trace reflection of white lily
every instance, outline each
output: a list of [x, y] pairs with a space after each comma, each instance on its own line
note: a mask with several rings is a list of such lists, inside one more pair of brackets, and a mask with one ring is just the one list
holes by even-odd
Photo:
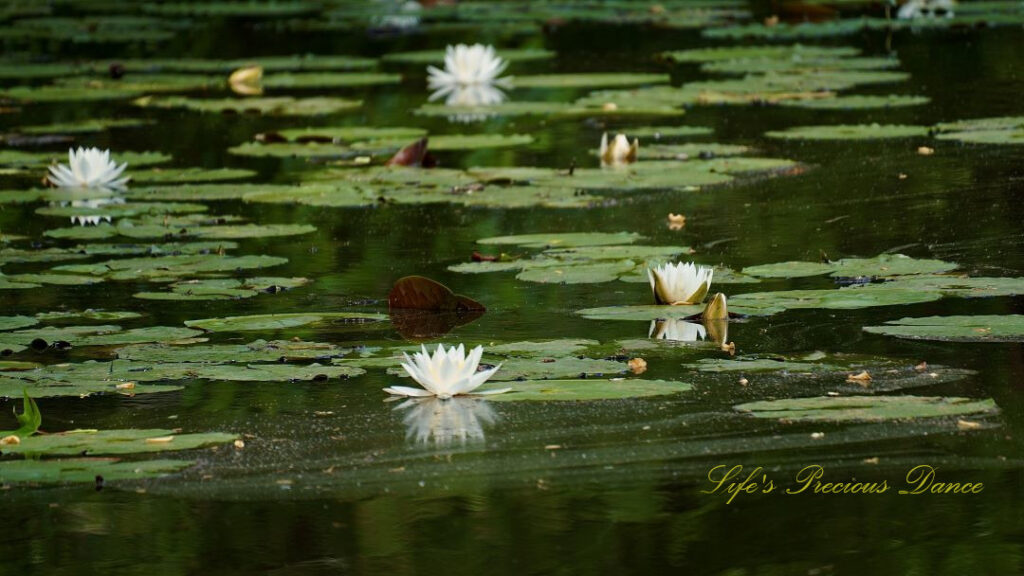
[[119, 166], [111, 159], [109, 150], [102, 151], [95, 147], [87, 149], [80, 147], [76, 150], [69, 149], [69, 165], [60, 164], [49, 168], [48, 180], [58, 187], [122, 189], [128, 181], [129, 177], [119, 178], [127, 166], [126, 162]]
[[630, 164], [636, 162], [638, 157], [639, 141], [635, 139], [630, 143], [625, 135], [618, 133], [609, 145], [608, 134], [604, 133], [602, 137], [599, 152], [602, 166], [612, 166]]
[[707, 339], [707, 331], [703, 325], [679, 319], [667, 319], [663, 320], [653, 320], [650, 326], [648, 338], [684, 342], [694, 342]]
[[[507, 99], [507, 95], [499, 88], [490, 84], [464, 85], [453, 84], [441, 87], [430, 94], [429, 101], [435, 101], [445, 97], [445, 105], [454, 107], [465, 108], [488, 106], [500, 104]], [[489, 115], [481, 111], [481, 113], [465, 113], [453, 114], [448, 117], [449, 121], [467, 123], [485, 120]]]
[[902, 19], [934, 18], [941, 15], [951, 19], [954, 15], [954, 4], [953, 0], [909, 0], [901, 5], [897, 13], [897, 18]]
[[[104, 206], [115, 204], [121, 204], [125, 203], [125, 199], [120, 197], [106, 197], [102, 198], [93, 198], [78, 200], [73, 200], [69, 202], [57, 202], [62, 206], [70, 206], [74, 208], [97, 209]], [[79, 224], [83, 226], [92, 225], [99, 225], [102, 221], [111, 222], [112, 218], [108, 215], [72, 215], [70, 218], [72, 225]]]
[[486, 401], [472, 398], [454, 398], [447, 400], [441, 400], [437, 398], [411, 398], [397, 406], [395, 410], [408, 410], [402, 419], [407, 427], [406, 438], [415, 438], [417, 442], [427, 444], [432, 439], [438, 445], [446, 445], [457, 441], [464, 444], [469, 440], [484, 440], [483, 424], [491, 425], [496, 421], [496, 415]]
[[669, 263], [661, 266], [648, 268], [648, 276], [656, 303], [676, 305], [683, 304], [696, 304], [701, 302], [710, 289], [714, 268], [701, 266], [692, 263]]
[[[403, 369], [425, 389], [396, 386], [383, 389], [388, 393], [397, 395], [419, 397], [435, 396], [441, 399], [446, 399], [459, 395], [472, 393], [497, 371], [500, 366], [478, 372], [477, 368], [483, 352], [482, 345], [472, 349], [467, 358], [463, 345], [445, 350], [443, 345], [439, 344], [433, 356], [421, 345], [422, 351], [416, 353], [410, 358], [408, 354], [403, 354], [406, 360], [402, 364]], [[491, 390], [476, 394], [494, 394], [507, 392], [510, 388]]]

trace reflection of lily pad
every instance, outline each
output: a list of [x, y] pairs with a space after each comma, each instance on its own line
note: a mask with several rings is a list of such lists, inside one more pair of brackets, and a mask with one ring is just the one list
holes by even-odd
[[[511, 391], [501, 394], [488, 396], [488, 401], [504, 402], [527, 401], [586, 401], [633, 398], [673, 394], [692, 390], [691, 384], [661, 380], [647, 380], [627, 379], [619, 380], [583, 379], [581, 380], [545, 380], [502, 383], [500, 387], [512, 387]], [[481, 391], [499, 386], [484, 386]]]
[[767, 132], [766, 136], [774, 138], [802, 140], [861, 140], [923, 137], [928, 135], [928, 128], [924, 126], [888, 125], [871, 124], [864, 125], [801, 126], [789, 128], [784, 130]]
[[977, 315], [975, 316], [937, 316], [917, 318], [904, 318], [887, 322], [885, 326], [868, 326], [863, 329], [871, 333], [888, 335], [906, 339], [963, 342], [1017, 342], [1024, 341], [1024, 315]]
[[850, 396], [846, 397], [826, 397], [785, 399], [745, 403], [733, 407], [738, 411], [751, 413], [754, 417], [799, 421], [830, 422], [903, 420], [919, 418], [938, 417], [997, 412], [996, 403], [990, 399], [983, 400], [955, 397], [883, 396]]

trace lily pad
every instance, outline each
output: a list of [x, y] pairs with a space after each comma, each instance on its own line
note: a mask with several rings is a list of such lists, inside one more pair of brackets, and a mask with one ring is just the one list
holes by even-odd
[[17, 129], [18, 133], [27, 134], [78, 134], [95, 133], [113, 129], [132, 128], [149, 126], [153, 124], [151, 120], [128, 118], [94, 118], [80, 121], [42, 125], [22, 126]]
[[13, 330], [30, 326], [37, 324], [38, 320], [34, 318], [26, 316], [0, 316], [0, 331]]
[[97, 477], [102, 477], [105, 482], [132, 480], [157, 477], [179, 472], [193, 465], [195, 462], [184, 460], [153, 460], [122, 462], [116, 459], [83, 458], [77, 459], [43, 460], [27, 460], [7, 461], [0, 463], [0, 483], [9, 484], [23, 483], [46, 484], [81, 483], [94, 483]]
[[616, 130], [626, 134], [630, 137], [647, 138], [652, 138], [656, 140], [681, 138], [693, 136], [700, 136], [712, 134], [713, 130], [709, 127], [697, 126], [644, 126], [642, 127], [626, 127]]
[[309, 280], [305, 278], [258, 277], [241, 280], [231, 279], [215, 279], [182, 281], [171, 284], [168, 291], [156, 292], [137, 292], [133, 297], [148, 300], [183, 301], [200, 301], [240, 299], [249, 298], [268, 293], [275, 293], [308, 284]]
[[606, 233], [563, 233], [531, 234], [493, 237], [477, 240], [478, 243], [488, 245], [517, 245], [526, 248], [545, 248], [601, 246], [632, 243], [642, 238], [639, 234], [628, 232]]
[[361, 101], [330, 97], [316, 97], [304, 98], [282, 97], [211, 99], [199, 99], [181, 96], [148, 96], [134, 100], [134, 104], [139, 107], [172, 109], [181, 108], [197, 112], [275, 115], [284, 116], [308, 116], [332, 114], [354, 110], [363, 105]]
[[208, 433], [180, 434], [173, 430], [159, 429], [137, 430], [73, 430], [59, 433], [33, 436], [23, 439], [20, 444], [4, 447], [4, 454], [18, 454], [50, 456], [89, 455], [120, 455], [187, 450], [228, 443], [236, 439], [236, 435], [216, 432]]
[[267, 72], [283, 72], [369, 69], [376, 66], [376, 59], [345, 55], [330, 55], [303, 54], [280, 56], [258, 56], [247, 59], [225, 60], [182, 58], [166, 58], [127, 59], [119, 61], [127, 72], [165, 72], [169, 71], [216, 74], [224, 75], [243, 67], [260, 66]]
[[846, 95], [833, 98], [797, 100], [786, 100], [778, 103], [783, 106], [819, 110], [858, 110], [888, 108], [899, 108], [926, 104], [930, 102], [930, 98], [924, 96], [902, 95]]
[[260, 85], [267, 89], [276, 90], [303, 89], [322, 89], [345, 88], [398, 84], [402, 79], [401, 75], [372, 72], [286, 72], [274, 73], [266, 76], [261, 80]]
[[115, 325], [95, 325], [91, 326], [70, 326], [33, 328], [4, 333], [2, 337], [5, 342], [27, 345], [33, 344], [33, 341], [40, 340], [47, 344], [60, 341], [67, 342], [74, 346], [107, 346], [151, 342], [172, 342], [186, 340], [203, 335], [201, 331], [180, 327], [150, 326], [125, 330]]
[[667, 74], [617, 73], [580, 73], [578, 74], [559, 74], [516, 76], [511, 79], [513, 87], [519, 89], [556, 88], [589, 88], [665, 84], [672, 78]]
[[70, 310], [64, 311], [42, 312], [35, 315], [36, 319], [49, 323], [71, 321], [93, 321], [106, 322], [141, 318], [142, 314], [130, 311], [114, 311], [90, 309], [79, 311]]
[[[384, 62], [422, 65], [431, 64], [440, 65], [444, 63], [445, 51], [441, 50], [428, 50], [404, 52], [395, 52], [386, 54], [380, 59]], [[496, 53], [503, 59], [510, 62], [523, 62], [550, 59], [555, 57], [555, 52], [539, 49], [511, 49], [497, 48]]]
[[915, 318], [909, 317], [886, 322], [885, 326], [869, 326], [862, 328], [867, 332], [892, 336], [900, 338], [918, 340], [931, 340], [957, 342], [1024, 342], [1024, 315], [976, 315], [974, 316], [938, 316]]
[[948, 417], [970, 414], [993, 413], [999, 410], [992, 399], [979, 400], [957, 397], [885, 396], [849, 396], [836, 397], [795, 398], [745, 403], [733, 407], [736, 411], [749, 413], [758, 418], [769, 418], [795, 422], [832, 422], [905, 420], [921, 418]]
[[258, 340], [245, 344], [181, 345], [148, 344], [134, 345], [119, 348], [115, 351], [119, 359], [145, 362], [170, 363], [252, 364], [265, 362], [270, 363], [301, 360], [323, 360], [338, 357], [343, 357], [353, 352], [354, 348], [343, 348], [334, 344], [291, 340], [269, 341]]
[[131, 171], [131, 182], [141, 184], [183, 183], [204, 182], [215, 182], [250, 178], [256, 175], [256, 172], [248, 169], [230, 168], [205, 169], [201, 168], [165, 168], [146, 171]]
[[661, 53], [663, 58], [677, 62], [691, 62], [700, 63], [758, 59], [787, 60], [795, 60], [829, 58], [837, 59], [856, 56], [860, 54], [860, 50], [854, 47], [842, 46], [820, 46], [795, 44], [786, 46], [772, 45], [732, 46], [694, 49]]
[[742, 270], [743, 274], [766, 278], [792, 278], [814, 276], [830, 273], [834, 277], [884, 277], [919, 274], [937, 274], [957, 269], [957, 264], [934, 259], [917, 259], [900, 254], [883, 254], [872, 258], [846, 258], [826, 263], [793, 261], [747, 267]]
[[285, 258], [269, 256], [222, 256], [215, 254], [179, 255], [118, 259], [92, 264], [72, 264], [55, 267], [52, 271], [101, 276], [114, 280], [172, 280], [196, 275], [257, 269], [280, 265], [288, 262]]
[[887, 286], [883, 283], [863, 286], [852, 286], [838, 289], [814, 290], [795, 290], [739, 294], [729, 299], [730, 310], [743, 314], [770, 314], [793, 309], [856, 309], [881, 306], [904, 305], [933, 301], [940, 298], [942, 294]]
[[785, 130], [767, 132], [766, 136], [773, 138], [801, 140], [861, 140], [927, 137], [929, 133], [928, 127], [922, 126], [869, 124], [865, 125], [802, 126], [789, 128]]
[[310, 312], [302, 313], [271, 314], [202, 319], [186, 321], [184, 325], [212, 332], [266, 331], [279, 330], [304, 326], [357, 326], [385, 321], [389, 318], [384, 314], [370, 313], [334, 312]]
[[[488, 396], [488, 401], [503, 402], [530, 401], [590, 401], [637, 398], [673, 394], [690, 391], [693, 387], [688, 383], [660, 380], [621, 379], [617, 380], [579, 379], [577, 380], [545, 380], [502, 383], [501, 387], [512, 387], [509, 392]], [[484, 392], [489, 388], [497, 388], [497, 386], [485, 386], [479, 390]]]

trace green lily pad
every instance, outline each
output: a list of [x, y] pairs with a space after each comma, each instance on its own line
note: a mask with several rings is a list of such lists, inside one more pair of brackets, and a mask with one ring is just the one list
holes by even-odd
[[747, 153], [751, 149], [743, 145], [712, 143], [686, 143], [684, 144], [658, 144], [642, 147], [641, 154], [646, 159], [672, 159], [707, 158], [719, 156], [732, 156]]
[[253, 114], [289, 116], [308, 116], [332, 114], [354, 110], [362, 105], [361, 101], [330, 97], [313, 97], [300, 99], [291, 97], [236, 98], [220, 99], [199, 99], [181, 96], [147, 96], [134, 100], [134, 104], [139, 107], [172, 109], [181, 108], [197, 112]]
[[[430, 64], [440, 65], [444, 63], [445, 50], [428, 50], [404, 52], [395, 52], [386, 54], [380, 59], [384, 62], [407, 64], [425, 65]], [[497, 55], [508, 62], [524, 62], [555, 58], [555, 52], [538, 49], [512, 49], [496, 48]]]
[[178, 472], [192, 466], [195, 462], [184, 460], [153, 460], [122, 462], [116, 459], [84, 458], [80, 459], [50, 460], [27, 460], [7, 461], [0, 463], [0, 483], [9, 484], [26, 483], [41, 484], [94, 483], [99, 476], [106, 482], [126, 481], [158, 477]]
[[477, 240], [478, 243], [488, 245], [517, 245], [526, 248], [546, 248], [600, 246], [631, 243], [643, 238], [639, 234], [630, 232], [604, 233], [563, 233], [531, 234], [493, 237]]
[[25, 316], [0, 316], [0, 331], [13, 330], [30, 326], [37, 324], [38, 320], [34, 318]]
[[41, 312], [35, 315], [36, 319], [49, 323], [69, 321], [93, 321], [106, 322], [141, 318], [142, 314], [130, 311], [113, 311], [90, 309], [79, 311], [70, 310], [66, 311]]
[[95, 325], [91, 326], [70, 326], [33, 328], [4, 333], [2, 337], [4, 341], [24, 345], [32, 344], [33, 340], [40, 339], [48, 343], [59, 341], [69, 342], [72, 346], [106, 346], [153, 342], [172, 342], [191, 339], [203, 335], [201, 331], [180, 327], [151, 326], [126, 330], [122, 330], [120, 326], [112, 325]]
[[78, 121], [45, 125], [22, 126], [17, 128], [18, 133], [39, 135], [48, 134], [84, 134], [101, 132], [112, 129], [132, 128], [149, 126], [153, 125], [153, 121], [143, 119], [123, 118], [98, 118]]
[[786, 46], [761, 45], [749, 46], [733, 46], [692, 49], [683, 51], [665, 52], [661, 57], [677, 62], [692, 62], [701, 63], [761, 59], [784, 60], [795, 60], [830, 58], [836, 59], [856, 56], [860, 54], [860, 50], [854, 47], [840, 46], [820, 46], [795, 44]]
[[174, 363], [250, 364], [255, 363], [323, 359], [342, 357], [353, 352], [353, 348], [343, 348], [333, 344], [290, 340], [269, 341], [257, 340], [246, 344], [181, 345], [147, 344], [133, 345], [119, 348], [115, 351], [119, 359], [145, 362]]
[[231, 279], [218, 279], [192, 280], [177, 282], [168, 286], [169, 290], [158, 292], [153, 291], [135, 293], [133, 297], [147, 300], [192, 301], [226, 300], [250, 298], [266, 293], [274, 293], [305, 285], [310, 281], [305, 278], [258, 277], [241, 280]]
[[783, 106], [819, 110], [858, 110], [888, 108], [899, 108], [926, 104], [930, 102], [930, 98], [924, 96], [902, 95], [846, 95], [833, 98], [796, 100], [785, 100], [779, 103]]
[[708, 135], [714, 133], [711, 128], [700, 126], [646, 126], [642, 127], [626, 127], [616, 130], [626, 134], [631, 138], [635, 137], [642, 138], [653, 138], [654, 140], [669, 139]]
[[[676, 306], [654, 305], [637, 305], [633, 306], [620, 306], [589, 308], [576, 311], [576, 314], [588, 319], [601, 320], [649, 321], [663, 319], [682, 319], [703, 312], [703, 307], [699, 305], [680, 305]], [[734, 307], [730, 301], [729, 309], [739, 313]]]
[[53, 434], [32, 436], [24, 439], [20, 444], [4, 447], [4, 454], [18, 454], [50, 456], [89, 455], [118, 455], [187, 450], [228, 443], [238, 439], [237, 435], [216, 432], [212, 433], [181, 434], [171, 430], [160, 429], [138, 430], [74, 430]]
[[922, 137], [928, 136], [928, 128], [923, 126], [869, 124], [865, 125], [802, 126], [789, 128], [785, 130], [767, 132], [766, 136], [773, 138], [801, 140], [861, 140], [907, 138]]
[[[14, 165], [43, 168], [56, 163], [66, 163], [68, 159], [66, 152], [26, 152], [14, 150], [1, 150], [0, 155], [0, 165]], [[112, 157], [117, 163], [126, 163], [133, 168], [164, 163], [172, 160], [171, 156], [157, 152], [146, 152], [114, 151]], [[51, 195], [46, 198], [55, 201], [61, 198], [60, 194], [77, 195], [89, 195], [91, 191], [79, 191], [74, 189], [42, 191]], [[34, 198], [26, 201], [34, 201]]]
[[147, 171], [132, 171], [131, 176], [131, 183], [143, 184], [182, 183], [205, 182], [215, 182], [244, 179], [255, 176], [256, 172], [248, 169], [228, 168], [205, 169], [201, 168], [164, 168]]
[[[659, 380], [622, 379], [618, 380], [583, 379], [575, 380], [544, 380], [504, 383], [499, 387], [511, 387], [510, 392], [487, 396], [488, 401], [503, 402], [528, 401], [590, 401], [637, 398], [673, 394], [690, 391], [693, 387], [688, 383]], [[480, 391], [497, 388], [500, 386], [484, 386]]]
[[512, 84], [514, 88], [521, 89], [553, 88], [589, 88], [665, 84], [672, 78], [667, 74], [617, 73], [581, 73], [577, 74], [554, 74], [519, 76], [512, 77]]
[[939, 292], [942, 296], [969, 298], [1008, 296], [1015, 296], [1024, 294], [1024, 277], [1002, 277], [996, 278], [930, 275], [904, 276], [894, 278], [886, 285], [898, 288]]
[[749, 413], [758, 418], [769, 418], [797, 422], [833, 422], [905, 420], [923, 418], [958, 416], [972, 414], [993, 413], [999, 410], [992, 399], [978, 400], [956, 397], [886, 396], [849, 396], [836, 397], [795, 398], [745, 403], [733, 407], [736, 411]]
[[259, 84], [266, 89], [275, 90], [302, 89], [324, 89], [360, 87], [397, 84], [401, 82], [401, 75], [372, 72], [285, 72], [275, 73], [265, 76]]
[[[501, 148], [521, 146], [535, 142], [532, 136], [524, 134], [441, 134], [429, 136], [428, 146], [431, 151], [470, 150], [489, 148]], [[360, 151], [385, 150], [397, 150], [412, 142], [407, 138], [393, 138], [384, 140], [373, 140], [351, 143], [350, 148]]]
[[795, 290], [739, 294], [729, 299], [730, 310], [745, 314], [770, 314], [793, 309], [856, 309], [881, 306], [904, 305], [934, 301], [942, 296], [936, 292], [927, 292], [887, 286], [882, 283], [863, 286], [852, 286], [838, 289], [824, 290]]
[[303, 143], [317, 142], [322, 143], [339, 143], [369, 140], [391, 139], [412, 141], [427, 135], [427, 129], [412, 127], [383, 127], [361, 126], [341, 126], [339, 127], [316, 127], [296, 128], [280, 130], [270, 133], [274, 136], [289, 141]]
[[898, 67], [900, 63], [897, 58], [885, 57], [845, 57], [841, 58], [831, 57], [803, 58], [795, 57], [790, 59], [776, 58], [755, 58], [708, 62], [701, 66], [701, 70], [709, 73], [732, 74], [802, 73], [814, 73], [822, 71], [840, 71], [877, 70]]
[[84, 216], [97, 216], [105, 218], [118, 218], [145, 215], [155, 215], [203, 212], [207, 210], [207, 206], [199, 204], [167, 203], [112, 203], [95, 206], [45, 206], [37, 209], [36, 213], [40, 215], [61, 217]]
[[[260, 224], [199, 226], [184, 228], [170, 228], [160, 224], [138, 225], [126, 224], [122, 221], [115, 229], [117, 235], [138, 239], [156, 239], [172, 237], [181, 238], [220, 239], [266, 238], [303, 235], [317, 231], [314, 226], [306, 224]], [[48, 236], [55, 231], [47, 231]]]
[[892, 336], [905, 339], [959, 342], [1024, 342], [1024, 315], [976, 315], [974, 316], [938, 316], [915, 318], [909, 317], [886, 322], [885, 326], [869, 326], [862, 328], [867, 332]]
[[414, 114], [427, 117], [492, 116], [542, 116], [551, 118], [558, 117], [565, 118], [619, 116], [631, 116], [671, 117], [682, 116], [685, 111], [673, 105], [653, 104], [644, 102], [632, 103], [627, 99], [623, 103], [612, 107], [603, 105], [604, 101], [596, 103], [535, 102], [519, 101], [482, 106], [451, 106], [444, 104], [424, 104], [415, 110]]
[[280, 56], [259, 56], [248, 59], [224, 60], [184, 58], [167, 58], [127, 59], [119, 61], [127, 72], [144, 72], [148, 73], [173, 71], [182, 72], [217, 74], [226, 75], [242, 67], [259, 66], [266, 72], [283, 72], [369, 69], [376, 66], [376, 59], [345, 55], [327, 55], [304, 54]]
[[524, 281], [543, 283], [566, 284], [600, 283], [612, 281], [627, 273], [631, 272], [637, 267], [637, 263], [631, 260], [600, 262], [590, 264], [568, 263], [561, 266], [537, 267], [524, 270], [517, 275], [517, 279]]
[[201, 319], [186, 321], [184, 325], [212, 332], [264, 331], [279, 330], [303, 326], [315, 326], [364, 325], [388, 320], [387, 315], [372, 313], [333, 312], [310, 312], [301, 313], [270, 314]]
[[822, 275], [828, 273], [835, 277], [884, 277], [919, 274], [937, 274], [957, 269], [957, 264], [938, 260], [913, 258], [900, 254], [883, 254], [873, 258], [846, 258], [827, 263], [793, 261], [747, 267], [741, 271], [745, 274], [765, 278], [793, 278]]

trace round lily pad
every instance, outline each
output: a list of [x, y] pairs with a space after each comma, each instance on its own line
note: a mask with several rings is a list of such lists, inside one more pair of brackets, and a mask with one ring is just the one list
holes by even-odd
[[769, 137], [783, 139], [806, 140], [862, 140], [908, 138], [928, 136], [929, 132], [926, 126], [887, 125], [871, 124], [867, 125], [800, 126], [778, 131], [770, 131], [765, 134]]
[[[501, 387], [512, 387], [509, 392], [487, 396], [488, 401], [503, 402], [530, 401], [588, 401], [635, 398], [673, 394], [690, 391], [693, 387], [688, 383], [660, 380], [649, 380], [627, 379], [615, 380], [584, 379], [580, 380], [543, 380], [502, 383]], [[496, 388], [500, 386], [485, 386], [478, 390], [483, 392], [490, 388]]]
[[863, 328], [867, 332], [887, 335], [905, 339], [961, 342], [1024, 342], [1024, 315], [963, 315], [961, 316], [938, 316], [915, 318], [908, 317], [887, 322], [882, 326], [869, 326]]
[[301, 313], [271, 314], [202, 319], [186, 321], [184, 325], [212, 332], [263, 331], [277, 330], [312, 325], [360, 325], [384, 321], [388, 319], [387, 315], [371, 313], [330, 312], [311, 312]]
[[996, 403], [991, 399], [977, 400], [959, 397], [881, 396], [850, 396], [846, 397], [822, 397], [785, 399], [745, 403], [734, 406], [735, 410], [748, 413], [758, 418], [769, 418], [797, 422], [805, 421], [818, 422], [874, 421], [905, 420], [921, 418], [958, 416], [968, 414], [993, 413], [997, 411]]

